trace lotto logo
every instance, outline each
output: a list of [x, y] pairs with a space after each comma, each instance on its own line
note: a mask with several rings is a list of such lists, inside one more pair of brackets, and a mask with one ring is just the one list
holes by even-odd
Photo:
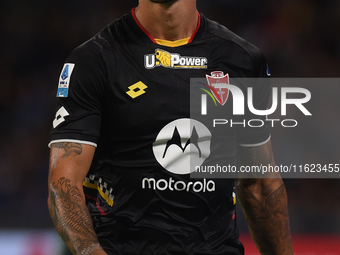
[[145, 93], [145, 89], [148, 87], [142, 82], [140, 81], [128, 87], [129, 91], [126, 92], [130, 97], [134, 99], [135, 98]]
[[53, 121], [53, 128], [55, 128], [60, 124], [65, 121], [65, 117], [69, 116], [70, 115], [66, 109], [62, 106], [56, 113], [55, 118]]

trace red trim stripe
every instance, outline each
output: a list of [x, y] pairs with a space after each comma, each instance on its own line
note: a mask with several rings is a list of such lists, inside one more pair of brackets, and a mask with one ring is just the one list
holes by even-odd
[[107, 216], [107, 215], [101, 207], [99, 206], [98, 199], [94, 197], [90, 196], [86, 194], [85, 195], [86, 197], [95, 201], [96, 201], [96, 206], [99, 211], [103, 216]]
[[140, 23], [137, 18], [135, 14], [135, 9], [137, 8], [133, 8], [131, 11], [132, 14], [134, 19], [137, 24], [146, 35], [151, 39], [153, 43], [157, 44], [157, 43], [153, 37], [152, 36]]
[[192, 42], [200, 27], [201, 23], [201, 16], [197, 10], [198, 18], [198, 24], [194, 32], [188, 42], [189, 43], [191, 43]]
[[[141, 25], [136, 16], [135, 11], [136, 8], [133, 8], [131, 11], [133, 17], [136, 23], [145, 34], [150, 38], [153, 43], [157, 44], [157, 43], [150, 33]], [[189, 43], [191, 43], [192, 42], [200, 27], [201, 23], [201, 16], [199, 12], [197, 10], [198, 18], [198, 23], [196, 28], [194, 32], [190, 38], [188, 42]]]

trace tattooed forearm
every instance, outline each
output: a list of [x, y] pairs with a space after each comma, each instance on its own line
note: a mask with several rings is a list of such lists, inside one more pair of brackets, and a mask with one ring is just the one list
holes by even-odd
[[78, 155], [80, 155], [82, 153], [83, 147], [82, 149], [82, 144], [78, 143], [68, 142], [62, 142], [58, 143], [53, 143], [51, 146], [54, 148], [59, 148], [64, 149], [65, 154], [61, 157], [66, 158], [69, 156], [73, 153], [75, 153]]
[[63, 177], [59, 179], [57, 183], [53, 183], [50, 188], [49, 205], [49, 209], [51, 217], [58, 231], [62, 238], [71, 250], [73, 254], [80, 254], [84, 255], [89, 254], [95, 250], [100, 248], [96, 235], [93, 229], [91, 218], [87, 208], [83, 202], [80, 190], [76, 186], [72, 186], [69, 179]]
[[266, 197], [260, 198], [245, 188], [240, 185], [238, 187], [241, 203], [246, 215], [247, 222], [255, 242], [261, 253], [262, 254], [275, 255], [273, 254], [282, 255], [292, 255], [293, 253], [291, 242], [287, 209], [287, 199], [284, 185], [282, 184], [279, 188], [275, 190]]
[[[289, 226], [287, 203], [287, 197], [285, 188], [279, 173], [269, 173], [268, 171], [267, 176], [252, 174], [243, 175], [237, 182], [237, 190], [242, 207], [244, 211], [251, 234], [258, 248], [262, 255], [293, 255]], [[275, 166], [275, 164], [270, 141], [264, 145], [253, 147], [239, 147], [239, 161], [240, 165], [258, 166], [262, 164]]]

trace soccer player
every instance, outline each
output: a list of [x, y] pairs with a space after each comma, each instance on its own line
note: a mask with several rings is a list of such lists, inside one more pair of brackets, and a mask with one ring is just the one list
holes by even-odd
[[[255, 130], [230, 128], [221, 141], [214, 140], [214, 132], [208, 124], [198, 120], [190, 119], [190, 78], [198, 77], [221, 80], [231, 77], [266, 77], [266, 62], [260, 51], [222, 26], [197, 13], [195, 0], [139, 0], [138, 6], [129, 13], [106, 27], [90, 40], [75, 49], [65, 63], [60, 76], [57, 95], [59, 105], [51, 133], [48, 208], [57, 230], [73, 254], [129, 254], [190, 254], [239, 255], [244, 254], [244, 248], [238, 240], [238, 232], [235, 220], [235, 194], [237, 190], [252, 236], [261, 254], [280, 255], [293, 254], [289, 230], [286, 191], [279, 175], [269, 179], [239, 179], [235, 185], [235, 179], [190, 179], [190, 155], [209, 162], [209, 155], [215, 153], [218, 146], [226, 154], [221, 156], [226, 164], [242, 164], [247, 165], [274, 164], [268, 128], [264, 127]], [[265, 109], [268, 100], [269, 88], [261, 87], [254, 100], [258, 107]], [[232, 104], [221, 90], [216, 96], [221, 104]]]

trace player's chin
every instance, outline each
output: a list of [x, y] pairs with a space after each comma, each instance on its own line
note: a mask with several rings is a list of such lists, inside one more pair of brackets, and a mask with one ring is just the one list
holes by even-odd
[[156, 3], [168, 3], [178, 1], [176, 0], [150, 0], [151, 2]]

